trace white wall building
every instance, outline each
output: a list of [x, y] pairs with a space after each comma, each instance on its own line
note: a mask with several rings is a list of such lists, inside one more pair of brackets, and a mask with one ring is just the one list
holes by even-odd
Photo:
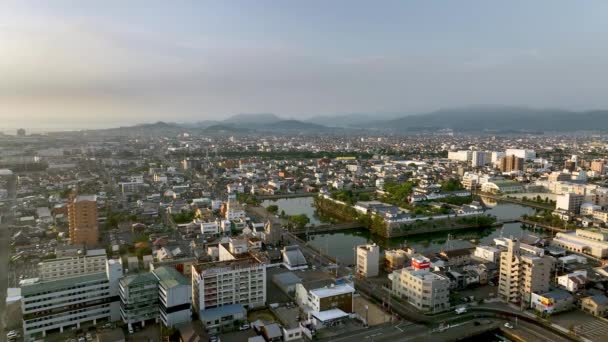
[[205, 263], [192, 266], [192, 301], [195, 312], [199, 312], [211, 308], [232, 304], [240, 304], [248, 308], [252, 308], [264, 306], [266, 302], [266, 266], [258, 262], [252, 258], [220, 262]]
[[473, 256], [482, 260], [495, 263], [498, 263], [500, 256], [501, 250], [497, 248], [489, 246], [477, 246], [474, 252]]
[[44, 281], [69, 277], [88, 273], [105, 272], [107, 258], [105, 249], [95, 249], [93, 250], [87, 250], [85, 255], [81, 256], [69, 257], [45, 260], [39, 263], [38, 264], [40, 279]]
[[357, 274], [366, 277], [373, 277], [378, 276], [379, 272], [380, 253], [379, 246], [375, 244], [367, 244], [365, 245], [360, 245], [356, 247], [357, 259], [356, 261], [357, 265], [356, 270]]
[[584, 200], [585, 196], [581, 194], [569, 193], [565, 193], [557, 196], [556, 201], [556, 210], [564, 210], [570, 213], [579, 214], [580, 212], [580, 208]]
[[445, 276], [430, 272], [430, 260], [422, 256], [413, 256], [411, 266], [393, 272], [389, 277], [392, 281], [392, 294], [406, 300], [420, 310], [427, 312], [437, 312], [449, 309], [449, 294], [450, 280]]
[[534, 150], [524, 149], [508, 149], [504, 152], [506, 156], [513, 155], [519, 158], [523, 158], [525, 160], [531, 160], [536, 158], [536, 153]]
[[574, 272], [557, 277], [557, 283], [569, 292], [574, 293], [578, 291], [579, 289], [583, 289], [587, 281], [587, 270], [579, 270]]
[[122, 275], [122, 266], [114, 260], [107, 260], [107, 272], [101, 272], [82, 274], [67, 278], [55, 279], [29, 283], [21, 287], [23, 323], [23, 336], [26, 341], [32, 341], [41, 336], [46, 336], [47, 332], [52, 331], [62, 332], [66, 329], [79, 328], [82, 323], [91, 323], [96, 324], [98, 320], [116, 321], [120, 320], [120, 302], [117, 298], [118, 292], [118, 281]]
[[472, 158], [472, 151], [466, 150], [461, 150], [459, 151], [452, 151], [448, 152], [448, 159], [456, 161], [461, 161], [465, 162], [471, 160]]
[[192, 289], [191, 280], [186, 278], [173, 267], [164, 266], [154, 269], [152, 272], [158, 280], [159, 308], [160, 319], [165, 326], [172, 327], [178, 324], [191, 321], [191, 311]]

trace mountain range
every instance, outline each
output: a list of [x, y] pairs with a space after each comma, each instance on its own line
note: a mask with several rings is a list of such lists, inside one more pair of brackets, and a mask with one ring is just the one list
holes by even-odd
[[580, 131], [598, 131], [608, 127], [608, 110], [599, 110], [576, 112], [557, 109], [537, 109], [509, 106], [491, 106], [486, 105], [455, 108], [447, 108], [424, 114], [409, 115], [394, 113], [355, 114], [330, 116], [318, 116], [303, 120], [289, 119], [268, 113], [250, 114], [238, 114], [221, 121], [209, 120], [182, 124], [161, 122], [114, 129], [118, 130], [149, 131], [153, 133], [182, 131], [186, 129], [200, 131], [206, 133], [223, 133], [280, 132], [303, 133], [336, 132], [358, 132], [371, 130], [381, 132], [399, 133], [416, 132], [432, 132], [442, 129], [451, 129], [457, 132], [478, 133], [524, 133]]

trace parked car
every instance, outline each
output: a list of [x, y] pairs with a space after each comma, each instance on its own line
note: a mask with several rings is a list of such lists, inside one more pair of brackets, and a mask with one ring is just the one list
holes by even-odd
[[239, 330], [242, 331], [247, 330], [251, 328], [250, 324], [246, 323], [247, 324], [242, 324], [244, 325], [240, 326]]
[[504, 324], [504, 327], [511, 329], [515, 328], [513, 326], [513, 325], [508, 322]]

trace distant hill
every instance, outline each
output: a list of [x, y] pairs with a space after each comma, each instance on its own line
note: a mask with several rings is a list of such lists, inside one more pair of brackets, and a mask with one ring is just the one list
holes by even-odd
[[283, 120], [270, 124], [263, 128], [274, 130], [323, 130], [328, 128], [322, 125], [317, 124], [308, 122], [304, 122], [296, 120]]
[[376, 122], [379, 120], [388, 120], [403, 117], [404, 113], [354, 113], [350, 114], [343, 114], [331, 116], [331, 115], [314, 116], [303, 121], [318, 124], [330, 127], [367, 127], [370, 122]]
[[268, 113], [258, 113], [256, 114], [237, 114], [230, 117], [221, 122], [227, 124], [244, 125], [255, 124], [257, 125], [264, 124], [270, 124], [278, 122], [284, 120], [274, 114]]
[[599, 130], [608, 127], [608, 111], [604, 110], [580, 112], [575, 112], [553, 109], [534, 109], [519, 107], [497, 106], [477, 106], [463, 108], [443, 109], [428, 114], [412, 115], [390, 120], [371, 122], [368, 127], [394, 131], [415, 131], [434, 130], [447, 128], [463, 132], [526, 132], [592, 130]]

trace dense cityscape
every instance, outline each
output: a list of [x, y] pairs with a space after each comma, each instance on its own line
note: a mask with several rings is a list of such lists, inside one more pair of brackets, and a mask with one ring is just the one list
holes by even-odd
[[467, 340], [497, 332], [511, 339], [558, 341], [582, 340], [601, 341], [607, 332], [608, 234], [604, 228], [608, 220], [607, 143], [604, 135], [466, 135], [445, 131], [413, 135], [305, 134], [196, 134], [191, 130], [163, 133], [164, 124], [119, 129], [29, 135], [25, 129], [0, 136], [2, 243], [3, 326], [9, 340], [82, 341], [158, 340], [179, 341], [336, 341], [366, 337], [376, 341]]
[[0, 342], [608, 342], [608, 44], [608, 0], [415, 1], [297, 0], [72, 1], [2, 0], [0, 10]]

